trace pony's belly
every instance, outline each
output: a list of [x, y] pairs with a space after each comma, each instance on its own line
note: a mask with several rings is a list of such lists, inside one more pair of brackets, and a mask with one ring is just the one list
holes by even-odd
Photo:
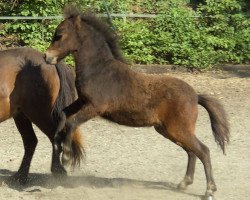
[[138, 127], [153, 126], [157, 124], [158, 124], [158, 120], [152, 115], [145, 112], [132, 112], [116, 111], [118, 112], [106, 113], [103, 116], [104, 118], [116, 123], [123, 125], [134, 127]]

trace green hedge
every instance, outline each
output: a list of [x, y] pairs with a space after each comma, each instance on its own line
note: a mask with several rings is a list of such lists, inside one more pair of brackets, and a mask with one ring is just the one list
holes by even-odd
[[[120, 37], [121, 46], [128, 59], [135, 63], [148, 64], [170, 64], [183, 65], [189, 68], [203, 69], [210, 68], [221, 63], [248, 63], [250, 59], [250, 20], [247, 14], [249, 4], [247, 0], [243, 1], [237, 0], [195, 0], [191, 1], [185, 0], [174, 0], [162, 1], [156, 0], [150, 1], [122, 0], [118, 1], [114, 0], [107, 1], [101, 0], [81, 0], [75, 1], [57, 0], [37, 1], [29, 0], [16, 1], [17, 5], [12, 5], [6, 0], [0, 2], [0, 12], [4, 15], [41, 16], [59, 15], [64, 6], [69, 3], [74, 2], [82, 6], [83, 9], [93, 9], [97, 12], [106, 12], [105, 7], [105, 3], [111, 13], [153, 13], [158, 14], [156, 18], [149, 19], [127, 18], [114, 18], [112, 21]], [[55, 20], [18, 21], [5, 21], [4, 30], [1, 31], [1, 37], [15, 36], [19, 43], [37, 48], [43, 51], [47, 48], [52, 36], [54, 30], [59, 21]]]

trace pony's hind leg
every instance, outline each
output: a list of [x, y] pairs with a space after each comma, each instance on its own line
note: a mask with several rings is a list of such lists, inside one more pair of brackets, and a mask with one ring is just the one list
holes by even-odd
[[203, 164], [205, 172], [207, 183], [207, 189], [205, 195], [205, 197], [208, 197], [213, 196], [214, 193], [217, 189], [214, 179], [213, 174], [212, 167], [211, 163], [210, 152], [209, 148], [200, 141], [195, 137], [194, 141], [194, 145], [195, 146], [191, 147], [196, 156], [200, 159]]
[[[195, 170], [196, 158], [195, 154], [191, 151], [187, 150], [188, 149], [183, 148], [186, 152], [188, 156], [188, 162], [185, 176], [182, 181], [178, 184], [178, 188], [183, 190], [187, 188], [187, 186], [193, 183], [194, 175]], [[162, 126], [155, 126], [155, 130], [166, 138], [178, 144], [178, 143], [170, 134], [166, 132], [166, 129]]]
[[[169, 139], [180, 146], [188, 152], [192, 152], [188, 154], [189, 158], [187, 170], [186, 175], [183, 181], [178, 185], [184, 185], [185, 187], [193, 182], [193, 176], [195, 168], [195, 156], [197, 156], [201, 161], [203, 163], [206, 176], [207, 184], [207, 189], [205, 194], [205, 198], [206, 197], [214, 196], [213, 195], [216, 190], [216, 185], [213, 176], [211, 163], [209, 149], [202, 143], [198, 140], [192, 131], [187, 131], [189, 129], [186, 129], [186, 131], [182, 131], [180, 130], [185, 130], [181, 128], [181, 124], [183, 124], [184, 123], [180, 123], [177, 125], [173, 125], [175, 124], [167, 123], [172, 125], [167, 127], [166, 129], [164, 125], [163, 125], [159, 128], [160, 127], [155, 127], [155, 128], [160, 134]], [[178, 122], [177, 120], [173, 120], [173, 121]]]
[[[214, 193], [217, 189], [214, 179], [212, 169], [211, 161], [210, 156], [210, 152], [207, 146], [205, 146], [202, 142], [197, 139], [195, 135], [190, 135], [184, 140], [180, 141], [181, 145], [186, 149], [187, 149], [199, 158], [203, 164], [205, 172], [207, 183], [207, 187], [205, 195], [205, 197], [209, 199], [210, 197], [214, 195]], [[187, 183], [185, 179], [188, 178], [187, 181], [189, 178], [189, 176], [187, 176], [188, 172], [189, 169], [191, 169], [191, 174], [192, 172], [192, 167], [189, 168], [189, 164], [188, 162], [187, 172], [186, 175], [184, 179], [184, 183]], [[191, 161], [193, 160], [190, 161], [190, 156], [189, 158], [189, 162], [193, 162]], [[193, 173], [194, 171], [194, 166], [193, 168]], [[180, 183], [180, 184], [181, 185], [183, 182]]]
[[16, 181], [16, 180], [23, 184], [27, 181], [28, 174], [31, 162], [37, 143], [37, 138], [33, 129], [31, 121], [21, 112], [14, 116], [14, 119], [16, 126], [20, 133], [23, 141], [24, 149], [25, 150], [23, 159], [19, 169], [12, 177], [11, 179]]
[[187, 153], [188, 157], [188, 161], [187, 168], [185, 176], [182, 181], [178, 184], [178, 188], [183, 190], [187, 188], [187, 186], [193, 183], [194, 177], [195, 168], [196, 160], [196, 155], [192, 152], [185, 149], [184, 149]]

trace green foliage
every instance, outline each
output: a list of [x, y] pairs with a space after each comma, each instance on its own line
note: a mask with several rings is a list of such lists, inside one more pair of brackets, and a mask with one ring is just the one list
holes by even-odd
[[117, 19], [113, 21], [116, 27], [117, 27], [117, 31], [121, 34], [120, 36], [120, 40], [121, 46], [126, 57], [130, 60], [137, 63], [153, 63], [156, 59], [153, 52], [155, 50], [152, 48], [153, 42], [152, 44], [153, 33], [148, 29], [149, 25], [148, 23], [141, 20], [132, 20], [130, 19], [121, 21]]
[[[125, 55], [134, 63], [151, 64], [174, 64], [186, 66], [190, 68], [203, 69], [211, 67], [221, 63], [246, 63], [250, 61], [250, 18], [244, 12], [249, 11], [249, 2], [245, 0], [167, 0], [154, 0], [150, 1], [136, 0], [111, 0], [107, 1], [101, 0], [36, 0], [22, 0], [16, 1], [2, 0], [0, 3], [0, 11], [3, 16], [47, 16], [60, 15], [63, 8], [66, 4], [71, 3], [76, 4], [83, 9], [92, 10], [99, 13], [106, 13], [106, 7], [112, 13], [153, 13], [158, 14], [156, 18], [150, 19], [126, 18], [112, 18], [113, 25], [117, 30], [120, 40], [121, 46]], [[17, 20], [15, 21], [4, 21], [4, 28], [0, 33], [1, 37], [11, 36], [11, 38], [17, 38], [19, 44], [31, 46], [43, 51], [47, 48], [51, 39], [56, 26], [60, 20]], [[68, 58], [68, 63], [73, 64], [72, 58]]]
[[241, 11], [244, 3], [236, 0], [225, 0], [218, 2], [214, 0], [208, 0], [206, 5], [199, 8], [199, 12], [203, 13], [204, 15], [210, 17], [204, 17], [200, 24], [207, 29], [204, 30], [208, 36], [207, 41], [209, 45], [213, 47], [217, 54], [217, 63], [224, 62], [231, 62], [240, 63], [249, 61], [250, 53], [250, 21], [249, 16], [245, 16]]
[[[37, 20], [32, 21], [28, 20], [14, 20], [12, 21], [6, 21], [4, 26], [4, 30], [1, 31], [1, 35], [4, 36], [8, 34], [16, 35], [18, 37], [22, 44], [29, 45], [37, 48], [43, 51], [47, 46], [45, 41], [49, 41], [53, 35], [53, 31], [55, 28], [58, 22], [49, 20], [43, 20], [45, 21]], [[57, 1], [53, 0], [42, 1], [42, 0], [35, 0], [35, 4], [33, 0], [26, 0], [16, 5], [11, 5], [9, 2], [3, 5], [0, 10], [5, 10], [5, 15], [12, 16], [42, 16], [59, 15], [61, 8], [57, 3]]]
[[[194, 18], [195, 14], [193, 10], [177, 5], [175, 7], [171, 7], [164, 13], [158, 16], [153, 27], [157, 27], [152, 30], [156, 36], [156, 44], [159, 45], [157, 54], [158, 53], [163, 56], [165, 55], [167, 60], [168, 60], [172, 63], [179, 65], [183, 65], [197, 68], [201, 68], [210, 67], [213, 63], [211, 59], [213, 52], [211, 48], [204, 43], [205, 38], [202, 29], [199, 28], [198, 18]], [[159, 35], [164, 36], [158, 38], [158, 34]]]

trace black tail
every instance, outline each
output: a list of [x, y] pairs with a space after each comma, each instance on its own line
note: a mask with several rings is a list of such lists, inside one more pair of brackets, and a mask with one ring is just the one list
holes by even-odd
[[204, 107], [208, 112], [210, 117], [211, 125], [214, 137], [215, 137], [215, 140], [220, 146], [223, 151], [224, 155], [225, 153], [225, 148], [227, 143], [229, 143], [229, 139], [230, 135], [229, 124], [226, 115], [226, 113], [222, 105], [219, 101], [213, 98], [206, 95], [198, 95], [198, 103]]
[[[74, 75], [66, 65], [62, 63], [59, 63], [55, 65], [60, 81], [60, 87], [58, 96], [53, 107], [52, 114], [52, 118], [56, 128], [59, 126], [61, 117], [62, 116], [62, 112], [64, 108], [72, 103], [76, 99], [75, 84], [74, 85], [75, 81]], [[78, 130], [71, 135], [72, 139], [72, 150], [70, 159], [73, 167], [74, 167], [80, 164], [80, 161], [84, 159], [85, 155], [84, 147], [83, 146], [81, 140], [80, 131]], [[64, 151], [63, 154], [65, 153]]]
[[59, 77], [60, 83], [60, 87], [59, 92], [57, 98], [53, 107], [52, 114], [53, 119], [56, 125], [58, 124], [59, 117], [63, 109], [74, 101], [76, 97], [76, 95], [74, 91], [74, 77], [72, 73], [70, 73], [70, 72], [66, 65], [62, 63], [59, 63], [55, 65]]

